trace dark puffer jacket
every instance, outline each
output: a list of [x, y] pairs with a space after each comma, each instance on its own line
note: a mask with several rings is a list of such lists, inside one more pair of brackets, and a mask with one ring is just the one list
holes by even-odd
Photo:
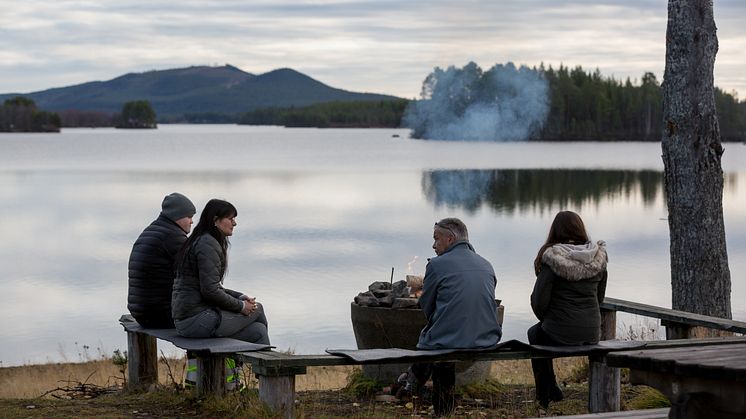
[[560, 244], [548, 248], [542, 258], [542, 264], [531, 297], [531, 307], [541, 323], [541, 327], [553, 340], [566, 345], [575, 345], [593, 343], [599, 341], [601, 320], [599, 304], [604, 300], [607, 278], [607, 255], [604, 242], [600, 241], [596, 244], [590, 243], [583, 245]]
[[222, 281], [225, 270], [225, 265], [221, 247], [217, 240], [209, 234], [204, 234], [195, 239], [188, 250], [185, 261], [181, 266], [174, 283], [172, 297], [172, 312], [174, 320], [183, 320], [201, 313], [206, 310], [215, 308], [238, 313], [243, 309], [243, 302], [238, 298], [243, 294], [222, 287]]
[[174, 266], [175, 256], [187, 238], [186, 233], [173, 221], [161, 214], [157, 219], [150, 224], [140, 235], [134, 244], [130, 255], [128, 267], [129, 274], [128, 289], [128, 309], [134, 318], [143, 326], [149, 328], [173, 328], [174, 324], [171, 316], [171, 296], [175, 273]]

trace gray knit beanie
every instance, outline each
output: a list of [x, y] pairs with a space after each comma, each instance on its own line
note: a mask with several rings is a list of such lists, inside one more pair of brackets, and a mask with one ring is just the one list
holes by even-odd
[[162, 209], [161, 214], [162, 214], [173, 221], [176, 221], [184, 217], [192, 216], [196, 213], [196, 209], [193, 203], [185, 196], [179, 193], [175, 192], [164, 197], [162, 204]]

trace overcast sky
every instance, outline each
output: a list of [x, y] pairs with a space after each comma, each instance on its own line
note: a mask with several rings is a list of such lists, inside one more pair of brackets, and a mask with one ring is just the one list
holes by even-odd
[[[588, 70], [599, 68], [604, 75], [637, 79], [646, 71], [652, 71], [661, 81], [665, 58], [666, 0], [519, 0], [319, 0], [315, 1], [207, 0], [0, 0], [0, 93], [22, 93], [117, 77], [126, 73], [201, 65], [233, 65], [255, 75], [282, 67], [293, 68], [332, 86], [349, 90], [392, 94], [409, 98], [418, 97], [422, 81], [434, 67], [461, 66], [472, 60], [486, 70], [496, 63], [581, 65]], [[741, 29], [746, 18], [746, 0], [715, 0], [715, 16], [720, 46], [715, 65], [715, 84], [728, 92], [737, 91], [741, 100], [746, 99], [746, 30]]]

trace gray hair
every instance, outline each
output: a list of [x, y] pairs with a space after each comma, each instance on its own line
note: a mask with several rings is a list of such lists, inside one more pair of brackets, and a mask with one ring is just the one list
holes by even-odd
[[458, 218], [445, 218], [435, 223], [435, 228], [439, 229], [443, 232], [445, 232], [451, 235], [458, 241], [464, 241], [468, 242], [468, 233], [466, 225]]

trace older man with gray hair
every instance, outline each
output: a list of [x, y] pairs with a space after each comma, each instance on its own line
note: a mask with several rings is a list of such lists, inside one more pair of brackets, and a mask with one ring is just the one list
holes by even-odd
[[[427, 323], [421, 332], [417, 348], [429, 350], [436, 349], [480, 349], [495, 346], [503, 334], [497, 320], [497, 305], [495, 299], [496, 277], [492, 266], [487, 260], [477, 254], [469, 242], [467, 229], [464, 223], [456, 218], [445, 218], [435, 223], [433, 233], [433, 248], [437, 256], [429, 260], [426, 269], [422, 294], [419, 303], [427, 319]], [[452, 387], [452, 383], [442, 383], [443, 378], [453, 377], [453, 373], [439, 369], [453, 369], [453, 363], [417, 363], [410, 368], [405, 389], [414, 392], [417, 384], [423, 385], [433, 373], [438, 375], [442, 384]], [[452, 408], [452, 399], [441, 399], [436, 397], [433, 401], [436, 412], [449, 412]]]
[[501, 338], [502, 332], [496, 318], [497, 306], [495, 300], [496, 277], [490, 262], [477, 254], [468, 239], [468, 231], [463, 222], [456, 218], [445, 218], [435, 224], [433, 234], [433, 248], [438, 257], [430, 259], [425, 272], [423, 291], [419, 303], [427, 319], [427, 323], [421, 333], [417, 347], [421, 349], [442, 349], [447, 348], [470, 349], [486, 348], [496, 345]]

